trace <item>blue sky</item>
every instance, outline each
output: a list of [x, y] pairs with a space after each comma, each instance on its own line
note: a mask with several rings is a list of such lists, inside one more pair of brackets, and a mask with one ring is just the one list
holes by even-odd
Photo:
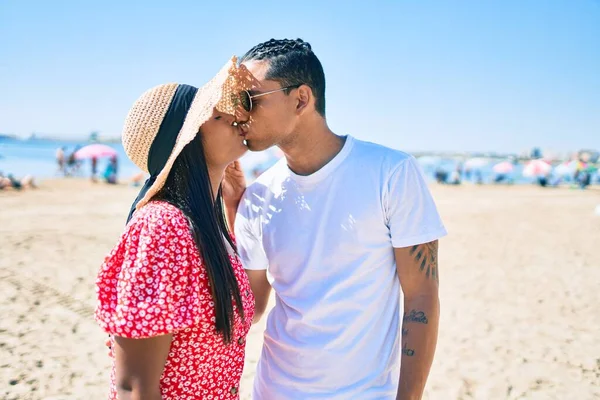
[[271, 38], [300, 37], [310, 42], [324, 66], [327, 80], [327, 113], [330, 126], [336, 133], [346, 134], [405, 150], [475, 150], [517, 151], [534, 146], [558, 149], [600, 148], [600, 0], [559, 0], [319, 1], [209, 2], [191, 1], [47, 1], [7, 0], [0, 2], [0, 132], [28, 135], [32, 132], [82, 138], [95, 129], [105, 136], [118, 136], [130, 104], [148, 87], [171, 81], [201, 85], [215, 73], [233, 53], [240, 55], [257, 43]]

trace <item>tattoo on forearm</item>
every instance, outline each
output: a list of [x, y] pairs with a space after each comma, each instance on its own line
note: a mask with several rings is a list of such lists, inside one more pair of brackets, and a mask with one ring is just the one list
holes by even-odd
[[[403, 319], [403, 323], [411, 322], [415, 323], [428, 324], [428, 320], [424, 312], [420, 311], [413, 310], [408, 313], [404, 313]], [[415, 350], [408, 348], [408, 343], [404, 341], [402, 349], [402, 354], [409, 357], [413, 357], [415, 354]], [[408, 335], [409, 330], [403, 326], [402, 329], [402, 337], [406, 339]]]
[[404, 312], [403, 321], [404, 323], [409, 322], [413, 322], [417, 323], [428, 324], [428, 320], [424, 312], [422, 311], [411, 310], [408, 314]]
[[407, 356], [411, 357], [415, 355], [415, 353], [414, 349], [410, 349], [407, 347], [407, 343], [404, 343], [402, 349], [402, 354]]
[[412, 256], [419, 266], [420, 271], [425, 273], [427, 280], [431, 277], [434, 281], [439, 283], [438, 256], [438, 240], [435, 241], [413, 246], [408, 253]]

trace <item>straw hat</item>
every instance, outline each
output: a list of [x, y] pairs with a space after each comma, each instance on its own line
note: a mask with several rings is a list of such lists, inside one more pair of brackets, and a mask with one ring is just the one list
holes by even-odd
[[[238, 66], [236, 57], [233, 57], [210, 81], [199, 89], [186, 85], [170, 83], [157, 86], [147, 91], [137, 99], [127, 116], [122, 134], [122, 142], [127, 155], [135, 165], [151, 175], [138, 198], [134, 209], [139, 209], [149, 201], [163, 186], [176, 159], [186, 145], [194, 139], [201, 127], [212, 115], [215, 108], [220, 112], [235, 115], [239, 102], [239, 93], [243, 90], [249, 89], [252, 85], [253, 77], [244, 66]], [[179, 116], [181, 129], [177, 132], [168, 132], [175, 139], [174, 145], [166, 162], [160, 171], [149, 171], [149, 160], [150, 150], [164, 122], [167, 114], [179, 88], [184, 86], [192, 91], [191, 104], [187, 104], [187, 108]]]

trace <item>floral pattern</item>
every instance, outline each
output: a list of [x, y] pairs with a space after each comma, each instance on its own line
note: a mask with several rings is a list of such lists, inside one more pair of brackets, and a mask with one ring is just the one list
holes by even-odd
[[[154, 201], [137, 211], [116, 246], [106, 258], [100, 270], [97, 280], [97, 305], [95, 317], [102, 328], [109, 334], [129, 338], [146, 338], [170, 333], [174, 336], [160, 382], [163, 399], [239, 399], [239, 384], [244, 364], [246, 336], [250, 328], [254, 310], [254, 300], [245, 271], [237, 257], [230, 257], [237, 277], [242, 299], [245, 318], [241, 318], [236, 310], [233, 341], [228, 345], [216, 331], [214, 306], [207, 274], [189, 228], [186, 217], [179, 209], [168, 203]], [[116, 399], [114, 362], [112, 364], [110, 399]]]

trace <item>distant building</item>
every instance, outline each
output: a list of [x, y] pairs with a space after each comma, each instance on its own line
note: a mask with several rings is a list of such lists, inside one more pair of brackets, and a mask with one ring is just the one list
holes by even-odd
[[13, 140], [17, 139], [16, 135], [4, 134], [0, 133], [0, 140]]

